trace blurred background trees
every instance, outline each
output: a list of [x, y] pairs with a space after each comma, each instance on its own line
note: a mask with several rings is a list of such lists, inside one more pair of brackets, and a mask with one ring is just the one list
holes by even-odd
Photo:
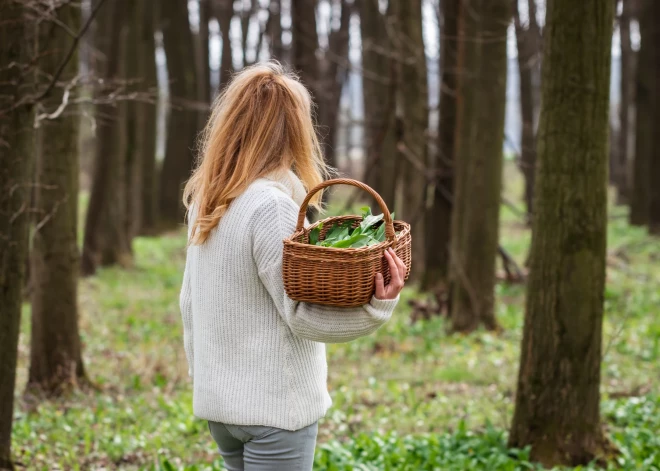
[[[416, 308], [426, 313], [447, 315], [452, 331], [498, 330], [494, 301], [497, 280], [524, 282], [527, 275], [498, 243], [503, 165], [517, 163], [526, 183], [519, 202], [503, 201], [534, 233], [524, 344], [532, 357], [555, 358], [529, 338], [547, 322], [573, 317], [588, 326], [589, 334], [600, 338], [598, 319], [602, 318], [604, 225], [606, 157], [614, 204], [626, 206], [630, 222], [660, 234], [660, 152], [653, 126], [660, 110], [659, 63], [660, 7], [653, 0], [617, 0], [613, 12], [596, 9], [587, 13], [563, 1], [519, 0], [145, 0], [89, 0], [77, 1], [13, 0], [0, 3], [0, 245], [2, 252], [0, 268], [0, 463], [7, 462], [21, 302], [30, 301], [32, 321], [29, 390], [56, 396], [86, 381], [78, 324], [77, 287], [79, 273], [89, 277], [105, 266], [132, 267], [134, 237], [159, 235], [183, 225], [182, 187], [194, 165], [198, 137], [213, 102], [234, 72], [262, 60], [277, 59], [299, 75], [316, 100], [316, 118], [326, 160], [342, 173], [373, 185], [397, 216], [412, 223], [414, 236], [413, 281], [421, 288]], [[600, 31], [598, 38], [588, 36], [590, 51], [575, 51], [571, 42], [555, 43], [549, 25], [577, 24], [587, 32]], [[520, 444], [539, 404], [520, 396], [513, 444]], [[572, 288], [593, 304], [570, 312], [544, 304], [548, 292], [563, 298]], [[576, 239], [595, 237], [584, 262], [568, 257], [576, 245], [560, 239], [570, 233]], [[582, 275], [597, 282], [576, 283], [556, 265], [562, 260], [592, 268]], [[589, 91], [557, 110], [566, 97], [552, 93], [574, 80]], [[546, 370], [541, 358], [521, 371], [521, 387]], [[557, 213], [557, 197], [575, 197], [575, 216]], [[357, 194], [335, 194], [332, 205], [354, 210]], [[586, 54], [601, 61], [590, 71], [575, 68]], [[552, 384], [571, 387], [573, 376], [551, 377]], [[598, 198], [587, 210], [578, 211], [588, 198]], [[588, 374], [594, 374], [599, 358], [593, 357]], [[608, 146], [607, 123], [612, 131], [609, 153]], [[611, 73], [603, 61], [612, 56]], [[593, 233], [583, 234], [585, 220]]]

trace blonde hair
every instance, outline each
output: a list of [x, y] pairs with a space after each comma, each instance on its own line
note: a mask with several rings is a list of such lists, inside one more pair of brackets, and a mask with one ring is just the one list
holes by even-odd
[[[209, 120], [200, 138], [200, 148], [198, 164], [184, 190], [183, 201], [189, 212], [193, 205], [196, 216], [191, 229], [190, 244], [203, 244], [208, 238], [211, 230], [216, 227], [233, 200], [241, 194], [255, 180], [272, 172], [291, 169], [298, 176], [307, 190], [323, 181], [330, 171], [324, 161], [313, 121], [313, 103], [309, 93], [293, 74], [285, 72], [279, 63], [273, 61], [246, 68], [234, 76], [229, 84], [214, 102]], [[311, 202], [312, 207], [320, 207], [321, 195], [320, 191]]]

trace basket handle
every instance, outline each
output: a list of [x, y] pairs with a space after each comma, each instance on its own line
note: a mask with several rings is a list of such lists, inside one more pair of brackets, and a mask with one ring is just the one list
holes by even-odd
[[309, 202], [314, 195], [319, 191], [329, 186], [341, 184], [350, 185], [363, 190], [371, 194], [378, 204], [383, 212], [385, 224], [385, 235], [388, 242], [396, 243], [395, 232], [391, 215], [385, 202], [377, 192], [369, 186], [357, 180], [342, 178], [325, 180], [309, 191], [300, 208], [297, 223], [296, 232], [303, 230], [307, 210]]

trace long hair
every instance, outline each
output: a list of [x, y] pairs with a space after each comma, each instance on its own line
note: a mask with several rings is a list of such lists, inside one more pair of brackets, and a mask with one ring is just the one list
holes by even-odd
[[[201, 135], [197, 166], [184, 189], [183, 202], [189, 212], [192, 206], [196, 216], [191, 229], [189, 243], [202, 245], [208, 238], [211, 230], [216, 227], [231, 203], [255, 180], [272, 172], [290, 169], [298, 176], [307, 190], [323, 181], [329, 170], [324, 161], [313, 121], [313, 103], [309, 93], [293, 74], [285, 72], [280, 64], [274, 61], [249, 67], [234, 76], [229, 84], [214, 102], [209, 120]], [[320, 191], [310, 203], [315, 207], [320, 207], [321, 195]]]

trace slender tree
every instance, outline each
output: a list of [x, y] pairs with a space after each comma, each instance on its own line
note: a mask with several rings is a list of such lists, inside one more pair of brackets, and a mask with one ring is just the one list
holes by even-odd
[[632, 225], [643, 226], [648, 224], [650, 208], [650, 189], [651, 185], [650, 160], [653, 130], [652, 125], [652, 92], [656, 79], [654, 75], [653, 64], [654, 45], [652, 39], [653, 20], [650, 11], [652, 0], [641, 0], [641, 7], [639, 17], [639, 23], [641, 42], [638, 54], [637, 75], [635, 87], [635, 107], [636, 111], [635, 128], [635, 149], [633, 162], [632, 183], [630, 194], [630, 221]]
[[458, 121], [455, 148], [456, 185], [452, 219], [451, 274], [451, 313], [452, 329], [456, 331], [472, 331], [482, 324], [489, 329], [497, 328], [494, 310], [495, 267], [498, 243], [500, 194], [503, 159], [504, 118], [506, 97], [507, 54], [506, 46], [507, 28], [511, 18], [511, 0], [465, 0], [461, 9], [459, 33], [459, 69], [461, 73], [457, 99], [458, 107]]
[[283, 58], [282, 31], [281, 18], [281, 0], [271, 0], [269, 6], [269, 11], [270, 11], [268, 32], [271, 57], [282, 62]]
[[622, 6], [622, 12], [619, 18], [621, 75], [620, 91], [621, 95], [619, 107], [619, 131], [617, 135], [617, 149], [615, 154], [617, 159], [612, 170], [614, 183], [617, 188], [617, 202], [623, 204], [627, 202], [629, 197], [629, 190], [628, 186], [629, 178], [629, 140], [631, 125], [632, 102], [634, 95], [634, 81], [635, 71], [633, 57], [634, 52], [632, 46], [630, 26], [632, 13], [632, 0], [621, 0]]
[[[199, 32], [197, 36], [198, 50], [198, 69], [196, 73], [197, 79], [197, 86], [200, 102], [210, 104], [211, 97], [209, 47], [209, 21], [211, 17], [211, 0], [199, 0]], [[204, 125], [208, 114], [207, 110], [203, 110], [200, 114], [200, 128]]]
[[220, 91], [227, 84], [231, 75], [234, 71], [232, 49], [230, 37], [230, 29], [233, 12], [233, 0], [214, 0], [213, 7], [213, 12], [219, 24], [221, 34], [222, 42], [220, 65]]
[[159, 200], [159, 220], [163, 228], [175, 227], [183, 221], [184, 208], [181, 197], [185, 181], [189, 178], [193, 165], [195, 140], [198, 128], [198, 113], [192, 105], [197, 101], [198, 96], [196, 87], [195, 64], [193, 50], [193, 38], [188, 18], [187, 0], [172, 0], [161, 3], [161, 20], [170, 86], [170, 115], [167, 129], [166, 152], [160, 177]]
[[525, 180], [525, 198], [528, 217], [531, 221], [533, 209], [534, 180], [536, 156], [536, 131], [535, 127], [538, 99], [535, 97], [540, 80], [540, 30], [536, 17], [536, 0], [528, 0], [528, 23], [526, 27], [521, 20], [518, 7], [519, 0], [513, 0], [513, 12], [518, 52], [518, 59], [522, 129], [520, 166]]
[[[650, 63], [652, 82], [651, 95], [650, 99], [651, 105], [651, 123], [657, 124], [660, 119], [660, 86], [657, 81], [660, 76], [660, 4], [656, 1], [647, 0], [650, 29], [648, 36], [651, 47], [651, 51]], [[660, 135], [656, 132], [652, 132], [649, 150], [649, 170], [648, 177], [649, 199], [649, 233], [656, 235], [660, 235], [660, 185], [658, 185], [657, 179], [660, 175]]]
[[21, 80], [23, 71], [20, 67], [7, 67], [6, 64], [23, 64], [29, 62], [26, 48], [29, 44], [25, 7], [17, 2], [0, 2], [0, 65], [0, 121], [0, 207], [0, 470], [13, 469], [11, 457], [11, 439], [17, 354], [22, 298], [28, 243], [28, 223], [29, 187], [28, 183], [32, 153], [31, 112], [29, 107], [18, 105], [24, 92], [24, 84]]
[[[119, 121], [120, 133], [119, 148], [125, 159], [125, 190], [126, 214], [125, 218], [126, 238], [130, 244], [132, 240], [138, 233], [142, 218], [141, 192], [142, 176], [142, 156], [137, 143], [140, 132], [137, 121], [138, 103], [133, 100], [124, 100], [119, 105]], [[141, 26], [141, 12], [137, 10], [144, 6], [144, 2], [131, 2], [126, 5], [126, 19], [121, 26], [120, 45], [120, 59], [119, 72], [123, 81], [128, 84], [131, 90], [142, 90], [141, 78], [137, 74], [139, 57], [137, 45]]]
[[[157, 217], [157, 201], [156, 134], [157, 111], [155, 102], [147, 100], [136, 103], [136, 127], [138, 131], [136, 137], [136, 146], [141, 165], [139, 190], [140, 218], [138, 222], [138, 234], [152, 234], [156, 231]], [[155, 57], [155, 46], [154, 33], [155, 19], [154, 10], [155, 6], [153, 0], [143, 0], [138, 3], [137, 24], [138, 29], [136, 46], [137, 65], [136, 72], [141, 81], [141, 88], [151, 97], [157, 95], [157, 73]]]
[[[36, 172], [35, 203], [37, 214], [31, 253], [32, 307], [30, 366], [27, 389], [50, 395], [57, 395], [68, 390], [85, 377], [78, 326], [77, 288], [80, 259], [77, 242], [78, 198], [78, 119], [72, 112], [66, 112], [55, 120], [42, 120], [37, 135], [39, 141]], [[40, 70], [48, 76], [53, 76], [65, 59], [70, 47], [71, 38], [64, 28], [51, 29], [47, 24], [41, 26], [44, 45], [49, 49], [41, 55]], [[79, 9], [70, 4], [65, 4], [56, 10], [57, 19], [74, 31], [79, 30], [80, 18]], [[64, 82], [73, 80], [78, 72], [78, 59], [74, 55], [69, 60], [59, 79]], [[63, 100], [64, 89], [57, 87], [42, 103], [48, 109], [56, 109]]]
[[543, 56], [542, 106], [539, 131], [537, 187], [526, 310], [515, 411], [510, 434], [510, 445], [519, 448], [531, 446], [531, 458], [548, 467], [586, 464], [596, 458], [602, 458], [609, 444], [603, 435], [599, 415], [602, 330], [605, 271], [607, 210], [608, 122], [611, 55], [611, 40], [614, 6], [612, 1], [588, 0], [576, 3], [571, 0], [555, 0], [548, 3]]
[[360, 19], [362, 42], [362, 72], [365, 115], [366, 165], [363, 179], [381, 195], [390, 208], [395, 208], [395, 191], [397, 171], [396, 141], [397, 131], [396, 108], [397, 71], [396, 63], [393, 59], [393, 34], [387, 29], [392, 8], [388, 3], [388, 11], [384, 14], [379, 11], [379, 0], [360, 0]]
[[412, 248], [415, 261], [413, 268], [415, 275], [420, 275], [424, 269], [424, 214], [426, 207], [426, 168], [428, 164], [428, 95], [426, 58], [422, 28], [422, 0], [396, 0], [396, 8], [398, 36], [396, 40], [400, 73], [400, 86], [398, 92], [399, 108], [401, 113], [402, 131], [397, 146], [399, 153], [401, 205], [397, 208], [402, 218], [411, 222], [411, 229], [416, 235], [416, 243]]
[[335, 147], [337, 132], [337, 124], [340, 102], [343, 86], [347, 78], [348, 70], [349, 27], [352, 5], [343, 0], [341, 4], [340, 24], [338, 29], [330, 31], [328, 41], [328, 47], [319, 65], [321, 86], [318, 101], [319, 106], [318, 119], [323, 134], [323, 149], [326, 160], [333, 167], [337, 166], [335, 151]]
[[259, 7], [258, 1], [254, 0], [243, 0], [245, 1], [239, 2], [240, 8], [238, 16], [240, 18], [241, 32], [242, 60], [244, 68], [250, 65], [250, 64], [247, 58], [249, 30], [252, 18], [257, 11]]
[[316, 19], [316, 0], [291, 0], [292, 12], [293, 52], [293, 63], [294, 69], [298, 71], [302, 81], [312, 94], [315, 100], [320, 96], [319, 89], [319, 61], [317, 60], [316, 53], [318, 46], [318, 37]]
[[455, 135], [457, 122], [456, 107], [458, 34], [459, 11], [461, 4], [461, 0], [443, 0], [440, 4], [442, 25], [440, 29], [440, 93], [437, 152], [433, 165], [432, 206], [427, 210], [425, 223], [426, 263], [423, 285], [424, 289], [434, 289], [445, 283], [449, 273], [449, 254], [451, 218], [453, 195], [453, 163]]
[[[120, 113], [114, 103], [96, 105], [96, 138], [95, 161], [92, 179], [92, 188], [86, 218], [82, 257], [82, 275], [92, 275], [98, 266], [115, 264], [128, 265], [132, 262], [131, 245], [126, 232], [126, 159], [120, 144], [121, 133], [119, 121]], [[95, 45], [103, 53], [102, 59], [98, 59], [98, 72], [108, 86], [114, 88], [120, 71], [120, 51], [121, 33], [125, 8], [124, 0], [103, 3], [103, 13], [100, 17], [96, 30]], [[99, 89], [98, 94], [105, 94], [109, 90]]]

